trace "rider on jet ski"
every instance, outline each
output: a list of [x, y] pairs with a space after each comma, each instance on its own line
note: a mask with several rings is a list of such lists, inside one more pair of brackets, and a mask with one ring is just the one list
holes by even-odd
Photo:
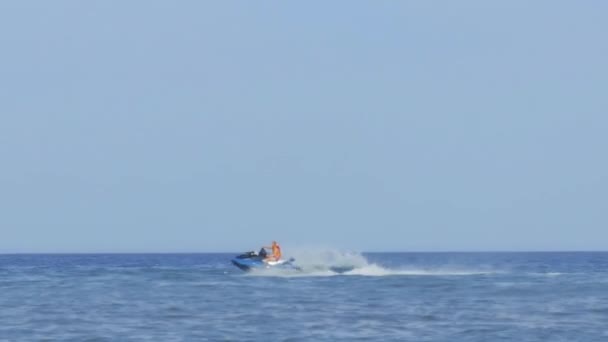
[[264, 259], [265, 262], [272, 261], [279, 261], [281, 257], [281, 249], [279, 245], [276, 241], [272, 241], [272, 246], [265, 246], [261, 248], [265, 248], [272, 249], [272, 255], [268, 256]]

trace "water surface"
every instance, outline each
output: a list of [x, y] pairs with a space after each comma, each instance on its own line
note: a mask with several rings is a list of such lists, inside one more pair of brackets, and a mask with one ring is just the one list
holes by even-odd
[[[295, 255], [304, 272], [270, 271], [246, 274], [230, 264], [231, 254], [0, 255], [0, 341], [261, 341], [335, 341], [339, 340], [414, 341], [608, 341], [608, 253], [403, 253], [349, 254], [328, 251]], [[345, 267], [351, 271], [341, 274], [331, 271], [332, 267]]]

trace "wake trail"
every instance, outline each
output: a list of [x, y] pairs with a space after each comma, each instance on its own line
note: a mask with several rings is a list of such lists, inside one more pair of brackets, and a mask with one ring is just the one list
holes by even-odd
[[317, 277], [350, 276], [382, 277], [387, 276], [469, 276], [499, 273], [494, 271], [435, 267], [435, 268], [406, 267], [406, 266], [396, 268], [383, 266], [369, 261], [363, 254], [356, 252], [347, 252], [335, 250], [306, 250], [304, 251], [296, 251], [289, 256], [295, 258], [295, 264], [301, 269], [297, 270], [273, 269], [262, 269], [251, 271], [248, 275], [257, 276], [294, 277]]

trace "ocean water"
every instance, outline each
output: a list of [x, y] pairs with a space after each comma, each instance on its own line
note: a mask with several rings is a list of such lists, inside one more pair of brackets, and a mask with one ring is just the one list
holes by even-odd
[[[608, 341], [608, 253], [389, 253], [367, 254], [316, 251], [298, 253], [294, 257], [303, 268], [301, 272], [271, 270], [247, 274], [230, 264], [231, 254], [0, 255], [0, 341], [373, 341]], [[336, 273], [331, 269], [338, 269], [346, 273]]]

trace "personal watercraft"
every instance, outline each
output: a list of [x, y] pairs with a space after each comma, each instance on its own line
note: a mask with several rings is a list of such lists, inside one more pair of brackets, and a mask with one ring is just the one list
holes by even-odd
[[293, 258], [286, 260], [281, 259], [277, 261], [264, 260], [267, 256], [266, 250], [262, 248], [258, 253], [252, 251], [244, 253], [235, 257], [230, 261], [239, 268], [244, 271], [250, 271], [256, 269], [267, 269], [274, 268], [296, 270], [300, 270], [300, 268], [292, 263], [296, 260]]

